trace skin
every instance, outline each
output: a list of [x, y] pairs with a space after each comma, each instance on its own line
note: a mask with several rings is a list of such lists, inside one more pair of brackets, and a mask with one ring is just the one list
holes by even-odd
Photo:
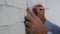
[[[42, 5], [41, 4], [37, 4], [37, 6], [36, 4], [32, 10], [28, 7], [27, 10], [28, 15], [25, 17], [25, 23], [24, 23], [26, 27], [25, 26], [26, 32], [30, 32], [32, 34], [47, 34], [48, 30], [44, 25], [43, 23], [45, 22], [45, 17], [44, 13], [45, 11]], [[35, 10], [36, 13], [34, 13]]]
[[40, 18], [43, 23], [44, 23], [46, 19], [45, 18], [45, 10], [42, 4], [38, 4], [33, 7], [35, 8], [32, 8], [33, 12], [36, 12], [35, 16], [36, 15], [39, 19]]

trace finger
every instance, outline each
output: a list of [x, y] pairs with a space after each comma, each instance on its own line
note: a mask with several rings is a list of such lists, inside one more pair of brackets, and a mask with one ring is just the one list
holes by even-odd
[[32, 24], [31, 22], [27, 21], [26, 21], [25, 25], [31, 28]]
[[35, 19], [36, 20], [32, 15], [31, 17], [30, 13], [28, 18], [32, 19], [30, 21], [32, 24], [35, 23]]
[[36, 15], [43, 12], [44, 14], [45, 9], [42, 7], [34, 7], [36, 8], [32, 8], [32, 9], [36, 16], [38, 16]]
[[27, 27], [25, 28], [26, 32], [30, 32], [31, 30], [32, 29]]
[[30, 8], [27, 8], [27, 13], [29, 13], [32, 17], [37, 18], [37, 17]]
[[43, 22], [31, 11], [30, 11], [29, 7], [27, 12], [29, 13], [29, 14], [31, 18], [32, 23], [42, 22], [41, 23]]
[[32, 22], [33, 17], [32, 19], [31, 15], [29, 15], [25, 18], [25, 22], [26, 21]]
[[37, 15], [36, 8], [32, 8], [32, 9], [35, 14], [36, 15]]
[[37, 4], [33, 7], [43, 7], [43, 5], [41, 4]]
[[44, 18], [45, 11], [43, 10], [46, 10], [42, 7], [36, 7], [37, 16], [41, 19]]
[[28, 21], [32, 20], [27, 16], [25, 18], [25, 22]]
[[27, 20], [28, 21], [32, 23], [30, 24], [33, 24], [35, 20], [34, 17], [32, 17], [29, 13], [28, 15], [25, 19], [25, 24]]
[[29, 19], [32, 23], [33, 21], [34, 20], [35, 20], [36, 15], [34, 14], [32, 10], [28, 7], [27, 10], [28, 16], [27, 14], [27, 19]]
[[35, 15], [31, 9], [29, 8], [27, 8], [27, 12], [32, 16], [35, 17]]
[[[35, 21], [37, 20], [38, 22], [40, 19], [30, 9], [29, 7], [27, 12], [29, 13], [29, 15], [32, 15], [30, 17], [33, 17], [31, 18], [33, 20], [35, 19]], [[33, 18], [35, 18], [33, 19]]]
[[42, 7], [35, 7], [37, 13], [41, 13], [39, 12], [46, 10]]

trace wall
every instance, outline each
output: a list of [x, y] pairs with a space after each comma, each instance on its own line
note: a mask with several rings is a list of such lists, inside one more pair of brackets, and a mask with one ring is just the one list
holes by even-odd
[[43, 4], [44, 2], [45, 6], [49, 8], [48, 11], [46, 8], [46, 18], [54, 24], [55, 24], [60, 27], [60, 22], [59, 24], [60, 20], [60, 0], [43, 0]]
[[27, 1], [28, 0], [0, 0], [0, 34], [25, 34], [25, 30], [24, 21], [24, 16], [26, 16], [27, 12], [26, 14]]

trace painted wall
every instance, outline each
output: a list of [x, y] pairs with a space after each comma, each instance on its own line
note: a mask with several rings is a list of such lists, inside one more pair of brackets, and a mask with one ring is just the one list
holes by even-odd
[[46, 18], [54, 24], [55, 24], [60, 27], [60, 0], [43, 0], [43, 3], [46, 4], [44, 5], [50, 9], [46, 10]]
[[25, 34], [25, 30], [24, 21], [24, 16], [26, 16], [27, 12], [26, 14], [27, 1], [28, 0], [0, 0], [0, 34]]

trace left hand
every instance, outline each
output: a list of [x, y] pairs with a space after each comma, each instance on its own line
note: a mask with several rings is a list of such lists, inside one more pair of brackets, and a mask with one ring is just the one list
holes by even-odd
[[27, 32], [30, 32], [32, 34], [45, 34], [49, 31], [48, 30], [44, 25], [40, 19], [34, 14], [32, 10], [29, 9], [31, 8], [27, 8], [27, 12], [28, 14], [26, 18], [25, 19], [25, 24], [26, 28], [25, 28]]
[[36, 16], [40, 18], [44, 25], [46, 19], [45, 16], [45, 9], [43, 5], [41, 4], [36, 4], [32, 9]]

